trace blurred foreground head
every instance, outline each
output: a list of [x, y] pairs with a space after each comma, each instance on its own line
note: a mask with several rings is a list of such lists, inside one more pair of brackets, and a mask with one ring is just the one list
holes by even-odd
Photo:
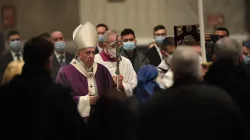
[[174, 140], [192, 139], [193, 140], [245, 140], [249, 139], [248, 127], [244, 116], [230, 97], [222, 90], [218, 88], [206, 86], [199, 86], [184, 86], [171, 90], [166, 93], [161, 94], [160, 98], [156, 98], [152, 103], [148, 105], [146, 109], [142, 114], [139, 125], [139, 140], [165, 139]]
[[172, 69], [174, 77], [174, 82], [177, 83], [183, 81], [199, 81], [201, 77], [201, 69], [200, 58], [198, 54], [195, 50], [190, 47], [186, 46], [179, 46], [174, 53], [172, 59]]
[[224, 60], [225, 61], [230, 61], [234, 63], [235, 64], [239, 64], [241, 56], [242, 56], [242, 47], [238, 41], [237, 40], [226, 37], [223, 38], [217, 41], [214, 47], [214, 53], [213, 60], [216, 61]]
[[112, 90], [108, 92], [99, 98], [101, 99], [97, 102], [96, 107], [94, 114], [90, 117], [89, 125], [90, 125], [92, 129], [91, 130], [93, 133], [93, 137], [95, 137], [95, 139], [99, 139], [120, 140], [133, 140], [135, 131], [134, 130], [134, 124], [133, 119], [134, 121], [133, 111], [129, 106], [129, 99], [126, 95], [125, 93], [116, 91], [117, 90]]
[[52, 54], [54, 50], [54, 45], [48, 40], [44, 38], [39, 36], [40, 37], [34, 37], [27, 41], [24, 46], [24, 52], [23, 56], [25, 63], [25, 65], [32, 67], [32, 69], [50, 69], [52, 65]]

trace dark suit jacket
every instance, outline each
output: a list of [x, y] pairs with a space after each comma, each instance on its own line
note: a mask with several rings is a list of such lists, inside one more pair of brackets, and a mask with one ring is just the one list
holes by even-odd
[[149, 60], [150, 60], [150, 64], [157, 67], [161, 62], [162, 61], [156, 48], [156, 46], [155, 46], [151, 48], [145, 53]]
[[5, 53], [0, 57], [0, 81], [1, 79], [0, 84], [2, 81], [3, 75], [5, 71], [6, 67], [7, 69], [8, 64], [14, 60], [12, 55], [10, 51], [9, 51]]
[[125, 57], [129, 59], [130, 60], [132, 64], [134, 69], [136, 72], [137, 73], [140, 68], [145, 65], [150, 64], [150, 62], [148, 58], [142, 53], [136, 49], [135, 50], [134, 54], [135, 53], [133, 58], [129, 58], [125, 51], [122, 49], [121, 48], [120, 54]]
[[88, 131], [83, 120], [78, 112], [76, 104], [73, 100], [69, 89], [60, 85], [54, 83], [50, 76], [49, 72], [42, 68], [38, 68], [31, 66], [24, 65], [23, 71], [22, 75], [14, 77], [14, 78], [9, 84], [3, 85], [0, 89], [0, 121], [2, 132], [1, 138], [7, 138], [11, 140], [17, 139], [62, 140], [67, 140], [86, 139], [82, 136], [87, 135], [88, 140]]
[[[58, 58], [56, 58], [56, 56], [53, 52], [53, 57], [52, 72], [51, 73], [53, 81], [54, 79], [55, 81], [60, 68], [61, 67], [59, 61], [58, 63]], [[65, 52], [65, 57], [66, 65], [67, 65], [71, 62], [75, 55], [71, 53], [67, 52]]]

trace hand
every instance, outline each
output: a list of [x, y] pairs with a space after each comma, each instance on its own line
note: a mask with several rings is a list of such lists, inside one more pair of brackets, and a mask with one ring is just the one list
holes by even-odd
[[166, 52], [162, 50], [161, 49], [161, 54], [166, 58], [167, 58], [171, 55]]
[[205, 33], [205, 41], [207, 42], [211, 40], [210, 34], [209, 33]]
[[95, 105], [99, 98], [99, 96], [97, 95], [93, 96], [89, 96], [90, 101], [90, 105]]
[[[118, 85], [119, 87], [117, 88], [122, 89], [123, 89], [123, 83], [122, 85], [123, 77], [124, 76], [120, 75], [119, 75], [118, 79], [119, 77], [118, 81]], [[113, 79], [116, 85], [117, 85], [117, 77], [115, 76], [113, 76]]]

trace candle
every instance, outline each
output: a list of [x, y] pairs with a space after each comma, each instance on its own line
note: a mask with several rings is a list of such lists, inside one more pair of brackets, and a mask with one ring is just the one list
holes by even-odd
[[203, 10], [203, 2], [202, 0], [198, 0], [198, 8], [199, 16], [200, 32], [200, 40], [201, 48], [202, 62], [205, 63], [207, 62], [206, 57], [206, 53], [205, 42], [205, 38], [204, 25]]

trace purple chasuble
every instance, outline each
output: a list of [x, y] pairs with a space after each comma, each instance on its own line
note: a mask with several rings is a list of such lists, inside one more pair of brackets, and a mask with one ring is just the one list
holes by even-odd
[[[88, 84], [87, 77], [86, 77], [76, 69], [73, 65], [69, 64], [70, 65], [65, 66], [59, 73], [56, 79], [56, 82], [60, 84], [64, 85], [70, 88], [73, 95], [74, 100], [78, 103], [79, 99], [80, 96], [84, 96], [88, 94]], [[112, 77], [110, 73], [106, 67], [102, 65], [97, 63], [97, 70], [95, 75], [95, 79], [98, 91], [98, 95], [101, 96], [107, 92], [110, 88], [115, 88], [115, 84]]]

